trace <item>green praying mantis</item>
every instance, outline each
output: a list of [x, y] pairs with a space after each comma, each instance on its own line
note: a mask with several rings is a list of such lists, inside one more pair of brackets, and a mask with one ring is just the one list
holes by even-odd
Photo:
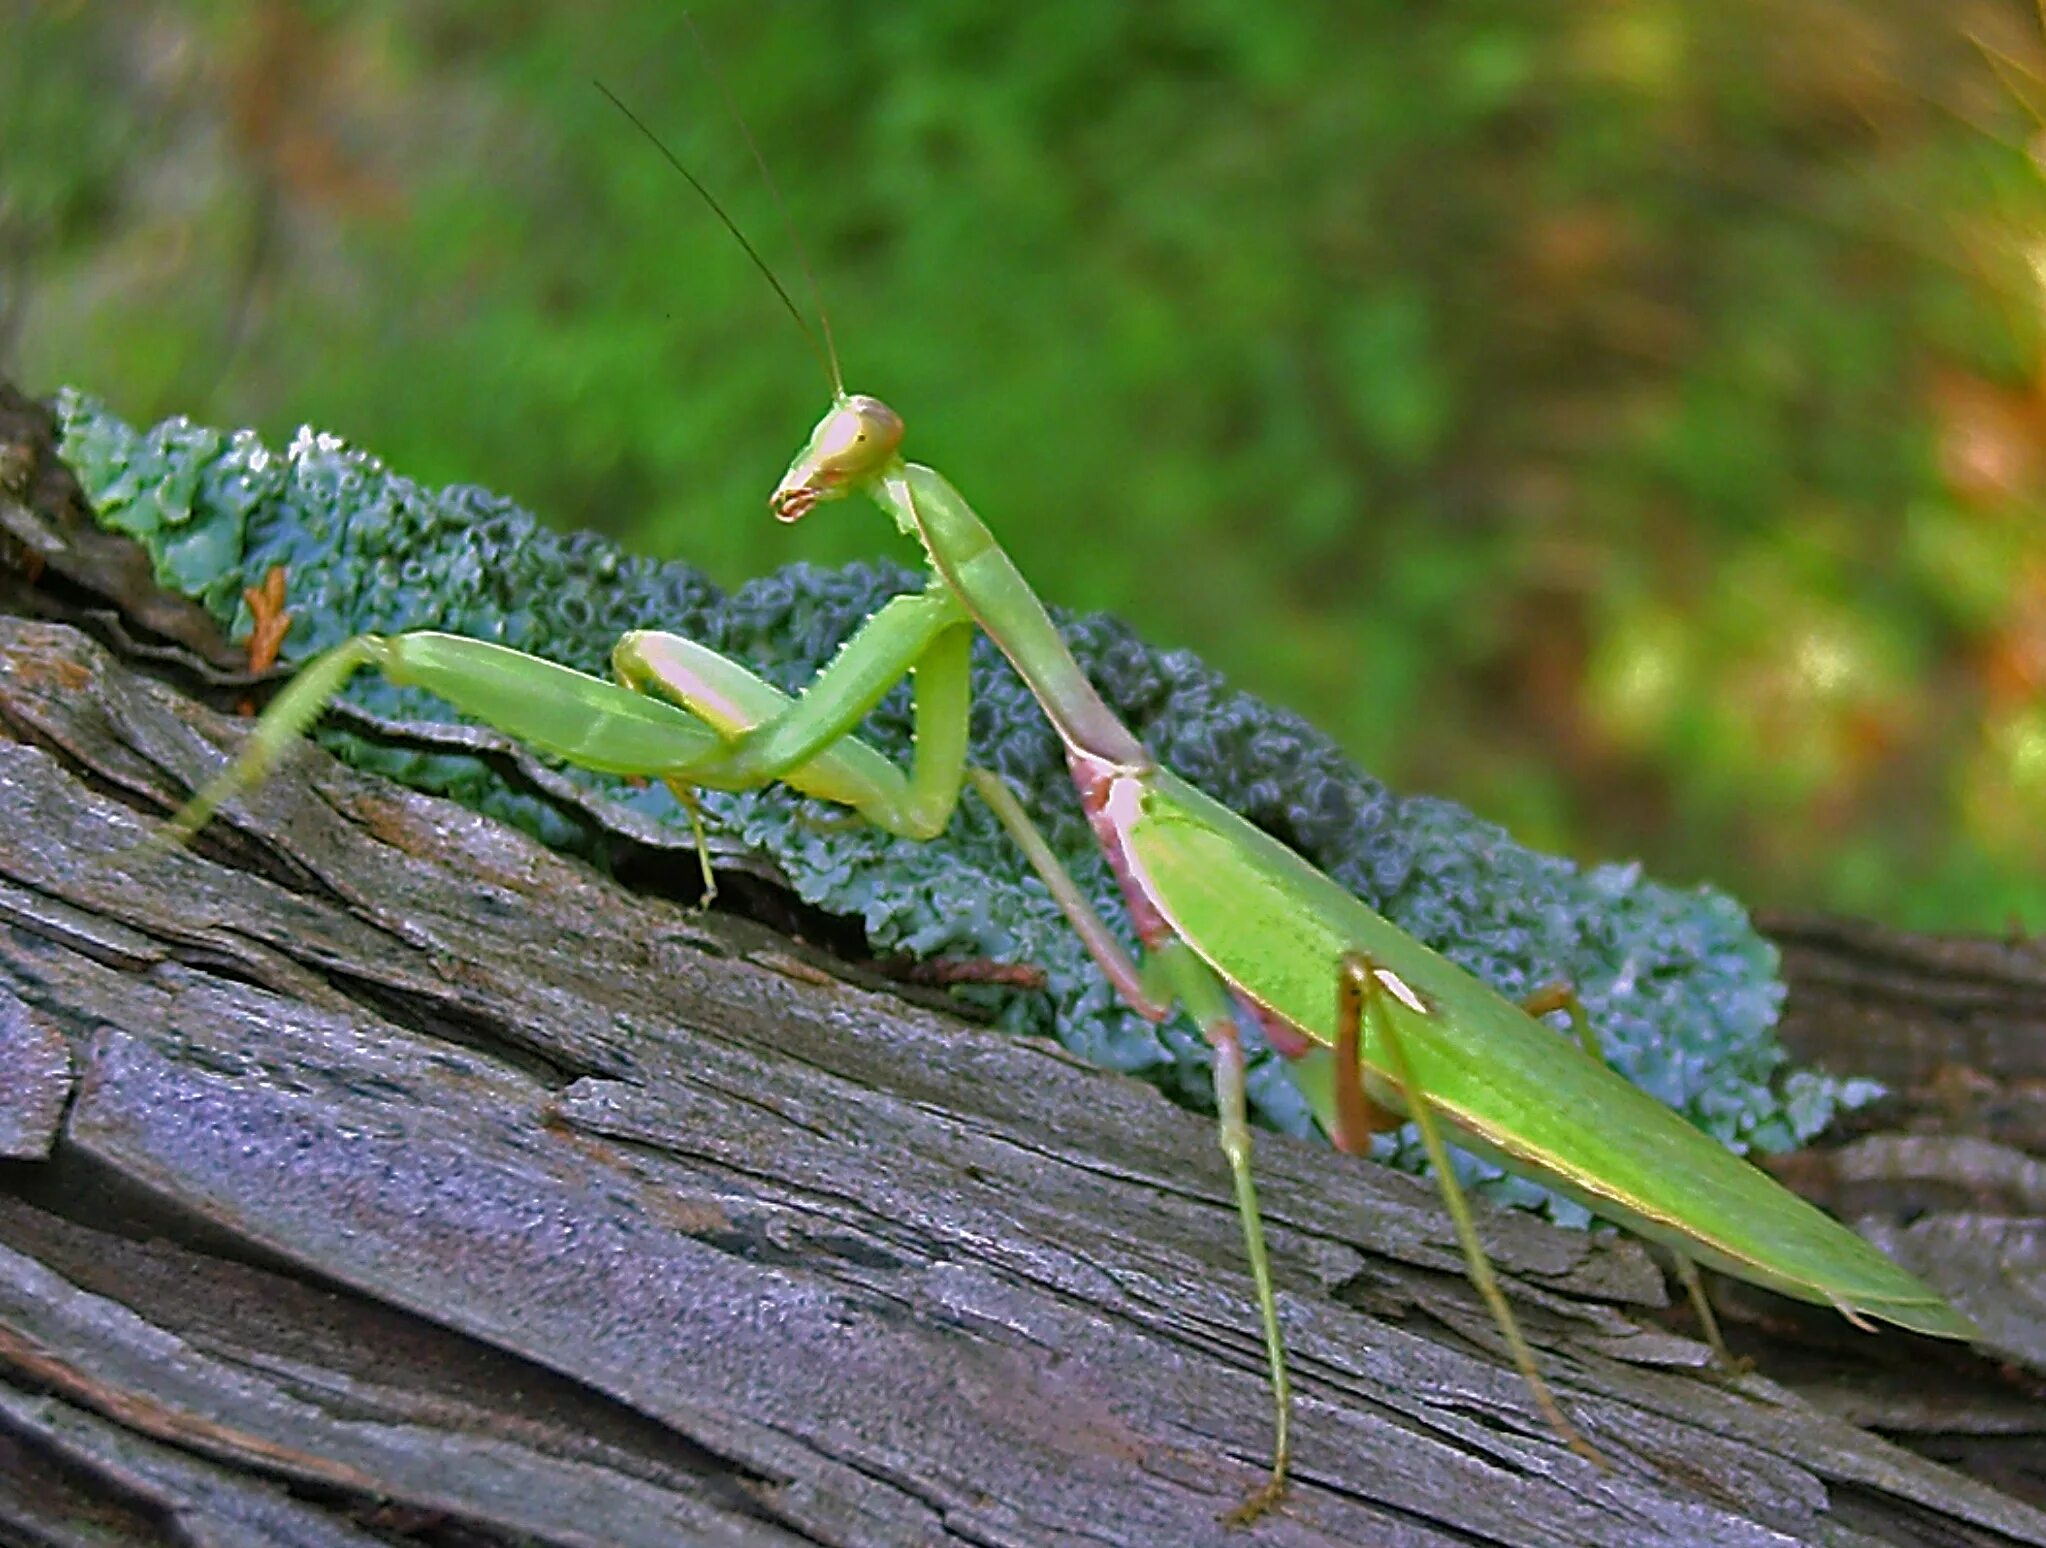
[[[879, 609], [800, 696], [790, 697], [743, 666], [679, 635], [635, 630], [616, 644], [610, 681], [483, 641], [432, 631], [354, 637], [309, 663], [264, 711], [237, 760], [170, 819], [169, 835], [190, 838], [228, 798], [261, 782], [359, 668], [425, 689], [532, 748], [595, 771], [664, 780], [694, 815], [696, 790], [744, 790], [779, 781], [913, 841], [937, 837], [969, 784], [1019, 846], [1115, 989], [1139, 1014], [1158, 1020], [1182, 1006], [1212, 1045], [1219, 1125], [1260, 1313], [1275, 1416], [1270, 1475], [1231, 1518], [1247, 1522], [1282, 1497], [1291, 1453], [1290, 1382], [1252, 1171], [1242, 1018], [1261, 1026], [1338, 1149], [1365, 1151], [1373, 1133], [1413, 1120], [1432, 1163], [1472, 1278], [1542, 1414], [1573, 1449], [1603, 1464], [1551, 1393], [1488, 1262], [1446, 1151], [1446, 1136], [1670, 1249], [1715, 1339], [1695, 1263], [1837, 1310], [1864, 1329], [1872, 1318], [1938, 1337], [1969, 1339], [1973, 1326], [1918, 1278], [1608, 1069], [1567, 992], [1518, 1006], [1400, 930], [1281, 844], [1157, 763], [1089, 684], [1039, 601], [988, 528], [942, 474], [903, 458], [904, 421], [880, 399], [847, 393], [820, 307], [831, 405], [769, 498], [772, 513], [787, 524], [855, 493], [873, 500], [926, 555], [929, 583]], [[1134, 959], [1063, 868], [1023, 805], [997, 775], [968, 765], [969, 645], [983, 630], [1015, 666], [1060, 737], [1084, 812], [1118, 882], [1142, 953]], [[915, 748], [906, 770], [855, 735], [862, 718], [906, 675], [913, 681]], [[714, 198], [616, 98], [739, 240], [807, 334], [803, 315]], [[1537, 1017], [1559, 1008], [1572, 1013], [1576, 1046]]]

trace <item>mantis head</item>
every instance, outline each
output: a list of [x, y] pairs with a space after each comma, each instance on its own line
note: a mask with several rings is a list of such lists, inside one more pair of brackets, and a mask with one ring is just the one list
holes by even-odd
[[870, 395], [841, 396], [818, 425], [772, 495], [769, 504], [776, 518], [789, 524], [800, 519], [819, 503], [839, 497], [894, 461], [904, 433], [903, 421], [890, 407]]

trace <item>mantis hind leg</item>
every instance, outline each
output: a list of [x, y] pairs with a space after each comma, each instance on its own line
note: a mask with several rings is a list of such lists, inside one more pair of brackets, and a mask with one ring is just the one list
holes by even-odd
[[[1567, 1416], [1544, 1379], [1484, 1251], [1466, 1197], [1451, 1168], [1447, 1150], [1426, 1095], [1415, 1080], [1395, 1019], [1387, 1003], [1393, 993], [1381, 979], [1376, 964], [1360, 953], [1345, 955], [1338, 977], [1338, 1047], [1360, 1045], [1366, 1023], [1377, 1036], [1389, 1072], [1420, 1134], [1464, 1254], [1469, 1277], [1492, 1313], [1515, 1364], [1545, 1418], [1572, 1449], [1603, 1469], [1609, 1465]], [[1349, 1059], [1339, 1066], [1337, 1083], [1361, 1083], [1361, 1064]]]
[[[1674, 1247], [1659, 1243], [1672, 1257], [1678, 1277], [1713, 1355], [1727, 1373], [1740, 1374], [1752, 1368], [1752, 1362], [1734, 1355], [1727, 1346], [1696, 1262]], [[1574, 986], [1561, 980], [1526, 997], [1521, 1007], [1537, 1019], [1559, 1010], [1567, 1014], [1575, 1040], [1585, 1055], [1603, 1066], [1607, 1062], [1594, 1025]]]

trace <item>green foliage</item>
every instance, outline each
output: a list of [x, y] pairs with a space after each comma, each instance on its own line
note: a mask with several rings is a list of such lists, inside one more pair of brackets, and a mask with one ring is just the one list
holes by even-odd
[[[2046, 926], [2046, 651], [2046, 583], [2031, 564], [1952, 562], [2038, 530], [2046, 432], [2023, 420], [2033, 463], [1984, 499], [1958, 489], [1940, 453], [1981, 430], [1946, 413], [1931, 383], [1953, 371], [2022, 398], [2039, 379], [2040, 287], [2025, 255], [2043, 210], [2023, 74], [2038, 45], [1997, 0], [1866, 8], [1815, 0], [1686, 0], [1130, 6], [949, 0], [883, 7], [704, 4], [700, 20], [816, 255], [854, 385], [906, 412], [914, 448], [969, 489], [1046, 596], [1123, 613], [1298, 707], [1369, 764], [1460, 795], [1580, 853], [1650, 852], [1670, 874], [1711, 874], [1782, 902], [1827, 902], [1921, 924]], [[21, 253], [18, 361], [33, 385], [86, 380], [138, 415], [183, 411], [283, 438], [302, 420], [342, 427], [429, 482], [487, 477], [563, 525], [593, 525], [637, 552], [682, 554], [727, 585], [799, 557], [832, 564], [874, 551], [877, 525], [819, 519], [792, 536], [761, 517], [766, 488], [821, 402], [821, 384], [757, 278], [679, 181], [587, 84], [599, 76], [667, 133], [787, 273], [790, 251], [675, 7], [618, 0], [580, 7], [105, 4], [34, 8], [0, 111], [10, 164], [0, 251]], [[2007, 681], [1984, 662], [2033, 661]]]
[[[1876, 1088], [1783, 1070], [1771, 1029], [1779, 1003], [1774, 953], [1723, 893], [1659, 887], [1633, 867], [1580, 868], [1517, 846], [1502, 830], [1441, 799], [1399, 797], [1343, 761], [1332, 742], [1296, 716], [1235, 691], [1190, 652], [1156, 651], [1111, 617], [1058, 615], [1077, 658], [1113, 706], [1168, 764], [1300, 852], [1408, 931], [1515, 996], [1564, 978], [1578, 987], [1617, 1069], [1734, 1147], [1790, 1148]], [[508, 501], [477, 488], [427, 489], [334, 438], [303, 431], [281, 456], [248, 431], [229, 434], [174, 420], [137, 433], [87, 398], [61, 399], [62, 448], [104, 521], [145, 544], [164, 583], [204, 601], [227, 626], [248, 628], [240, 593], [278, 563], [289, 569], [294, 620], [284, 656], [300, 662], [358, 632], [430, 627], [463, 632], [601, 673], [615, 638], [634, 626], [684, 631], [797, 692], [887, 596], [921, 588], [921, 575], [895, 566], [789, 567], [724, 595], [694, 568], [632, 556], [589, 534], [555, 535]], [[774, 858], [806, 900], [860, 920], [878, 950], [1033, 962], [1047, 970], [1048, 992], [999, 995], [1002, 1025], [1056, 1036], [1085, 1058], [1150, 1076], [1188, 1101], [1206, 1100], [1209, 1052], [1190, 1023], [1154, 1026], [1121, 1007], [990, 812], [968, 800], [941, 841], [919, 845], [821, 815], [786, 789], [703, 797], [714, 821]], [[1015, 784], [1062, 858], [1108, 917], [1121, 918], [1113, 882], [1077, 805], [1060, 748], [1033, 699], [989, 641], [976, 641], [972, 758]], [[382, 746], [345, 732], [328, 739], [354, 761], [522, 822], [549, 842], [590, 851], [593, 839], [557, 811], [511, 795], [483, 762]], [[1307, 1116], [1278, 1059], [1260, 1055], [1251, 1090], [1262, 1120], [1298, 1130]], [[387, 717], [452, 719], [432, 697], [364, 675], [348, 696]], [[899, 687], [862, 728], [868, 741], [901, 760], [911, 751], [908, 693]], [[670, 792], [588, 776], [610, 796], [681, 830], [687, 825]], [[1582, 1210], [1486, 1167], [1487, 1191], [1581, 1220]]]

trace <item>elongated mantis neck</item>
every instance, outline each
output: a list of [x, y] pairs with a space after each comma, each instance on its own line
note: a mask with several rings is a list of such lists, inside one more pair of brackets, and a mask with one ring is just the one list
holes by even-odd
[[1130, 770], [1153, 766], [1149, 755], [1088, 681], [1034, 593], [988, 529], [944, 476], [920, 464], [903, 463], [877, 477], [869, 487], [875, 499], [905, 531], [918, 536], [933, 567], [1022, 676], [1069, 749]]
[[919, 539], [937, 577], [1012, 662], [1060, 735], [1077, 770], [1082, 761], [1140, 773], [1155, 767], [1145, 750], [1088, 682], [1037, 598], [991, 533], [948, 481], [928, 467], [903, 461], [897, 453], [905, 432], [902, 417], [876, 397], [840, 392], [770, 497], [769, 506], [779, 521], [796, 522], [821, 503], [860, 489], [869, 494], [903, 531]]

